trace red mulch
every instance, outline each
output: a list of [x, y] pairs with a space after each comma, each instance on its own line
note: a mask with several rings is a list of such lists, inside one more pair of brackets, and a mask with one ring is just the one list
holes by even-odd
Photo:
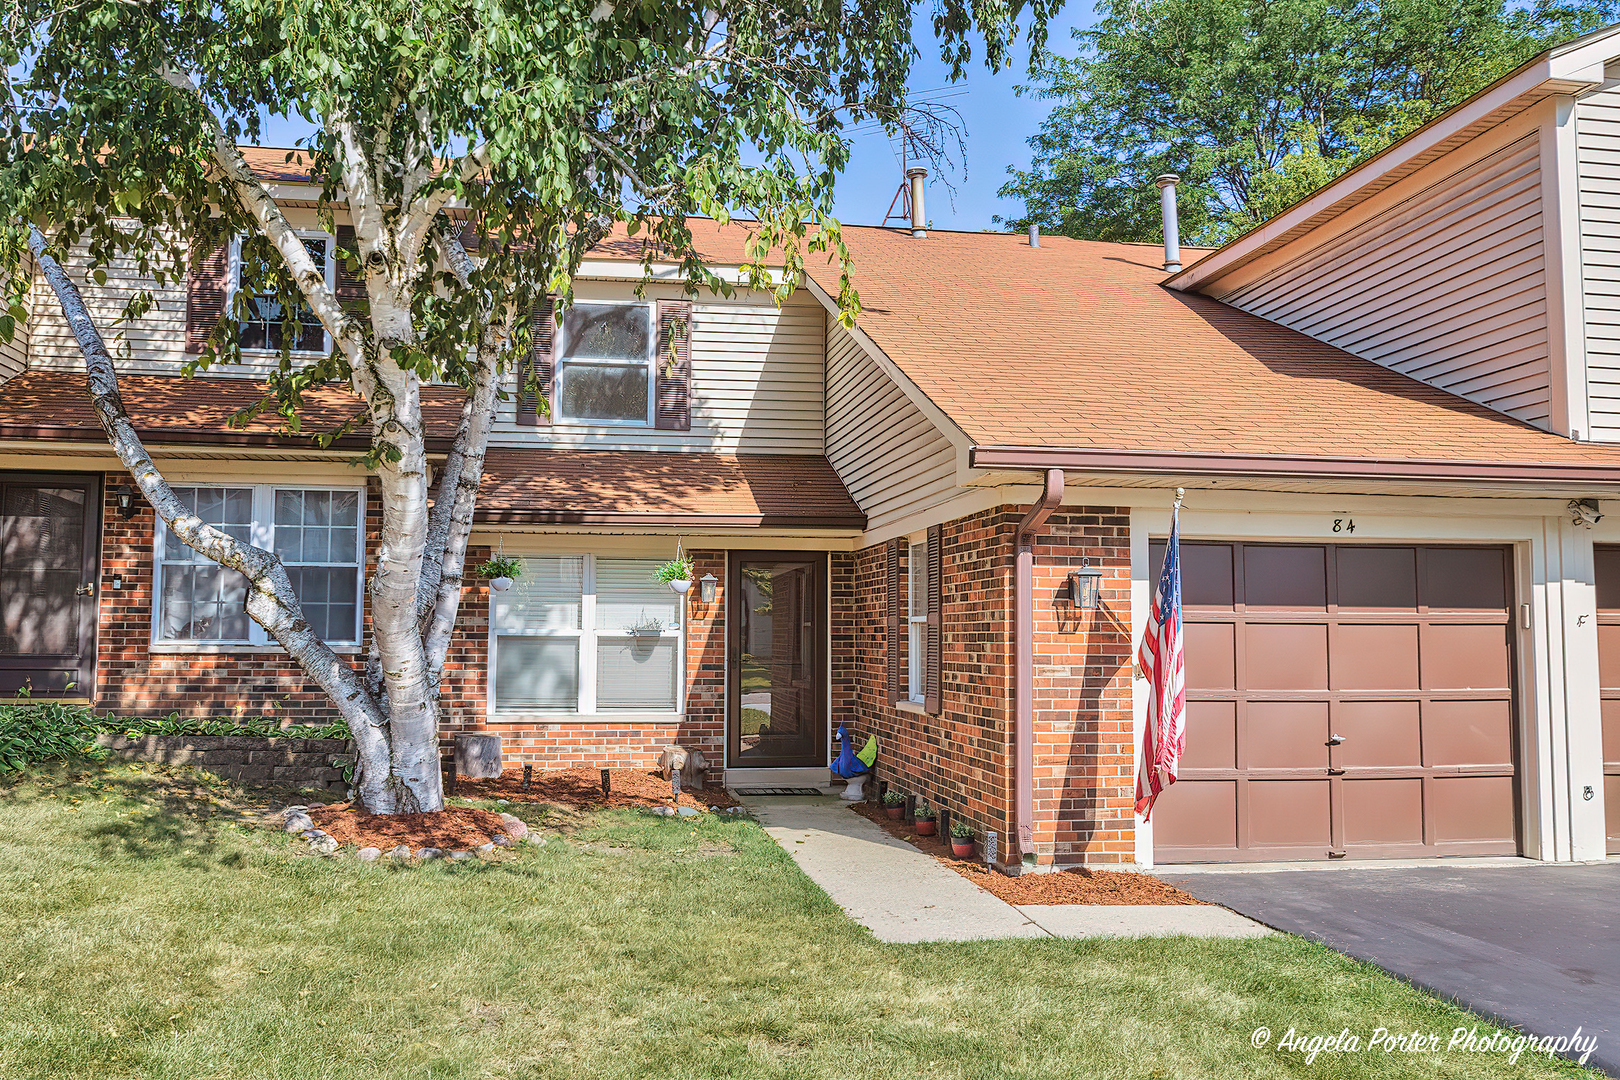
[[[458, 779], [454, 794], [459, 797], [492, 800], [502, 798], [512, 802], [539, 802], [560, 805], [578, 810], [612, 808], [641, 808], [672, 805], [670, 785], [657, 770], [610, 769], [610, 795], [604, 799], [601, 789], [601, 770], [593, 768], [551, 771], [534, 770], [529, 792], [522, 791], [522, 769], [507, 769], [499, 778], [484, 780]], [[696, 792], [683, 791], [678, 804], [702, 811], [711, 806], [727, 808], [740, 804], [723, 787], [705, 787]]]
[[1203, 902], [1149, 874], [1080, 868], [1059, 872], [1009, 876], [984, 866], [976, 844], [974, 857], [960, 860], [951, 853], [948, 836], [920, 836], [903, 821], [890, 821], [881, 805], [865, 802], [852, 804], [851, 808], [898, 838], [903, 839], [1009, 904], [1022, 905], [1090, 904], [1095, 905], [1197, 905]]
[[475, 849], [492, 841], [495, 835], [506, 831], [498, 814], [478, 809], [451, 807], [442, 812], [390, 815], [372, 815], [352, 807], [348, 802], [308, 811], [316, 825], [344, 845], [379, 848], [385, 851], [403, 843], [413, 850], [425, 847], [435, 847], [446, 851]]

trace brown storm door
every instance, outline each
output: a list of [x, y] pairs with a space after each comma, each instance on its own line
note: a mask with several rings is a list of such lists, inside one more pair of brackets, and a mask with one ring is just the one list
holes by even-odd
[[727, 767], [823, 767], [828, 761], [825, 700], [826, 557], [812, 554], [732, 553], [728, 571], [727, 649], [728, 653]]
[[9, 697], [26, 685], [35, 694], [93, 695], [99, 542], [100, 480], [96, 475], [0, 473], [0, 697]]
[[1598, 546], [1595, 550], [1595, 557], [1602, 743], [1607, 849], [1609, 855], [1620, 854], [1620, 547]]
[[1162, 795], [1154, 812], [1155, 859], [1163, 862], [1354, 858], [1517, 853], [1518, 841], [1511, 551], [1500, 547], [1333, 545], [1184, 542], [1182, 555], [1187, 665], [1187, 745], [1179, 781]]

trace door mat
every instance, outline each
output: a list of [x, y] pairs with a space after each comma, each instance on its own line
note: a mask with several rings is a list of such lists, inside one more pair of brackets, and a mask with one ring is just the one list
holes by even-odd
[[729, 790], [740, 796], [822, 796], [828, 794], [826, 790], [813, 787], [736, 787]]

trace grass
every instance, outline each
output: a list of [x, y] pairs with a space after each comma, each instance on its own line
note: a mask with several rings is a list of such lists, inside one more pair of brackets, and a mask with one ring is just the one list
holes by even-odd
[[1297, 939], [1065, 941], [883, 946], [847, 919], [751, 821], [662, 819], [630, 813], [529, 815], [553, 840], [504, 862], [403, 868], [300, 856], [288, 837], [239, 824], [228, 809], [241, 792], [184, 770], [122, 765], [36, 773], [0, 784], [0, 1077], [68, 1078], [621, 1078], [962, 1078], [1537, 1077], [1586, 1075], [1568, 1064], [1476, 1054], [1298, 1056], [1251, 1048], [1252, 1031], [1449, 1030], [1477, 1021], [1368, 967]]

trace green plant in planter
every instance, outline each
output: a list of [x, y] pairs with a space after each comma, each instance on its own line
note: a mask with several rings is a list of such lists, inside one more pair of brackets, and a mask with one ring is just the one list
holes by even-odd
[[915, 820], [922, 821], [931, 821], [935, 820], [936, 814], [934, 808], [924, 800], [920, 801], [913, 815]]
[[685, 555], [681, 555], [660, 565], [654, 572], [655, 579], [658, 583], [667, 585], [674, 581], [691, 581], [694, 577], [694, 567], [691, 559]]
[[904, 806], [907, 797], [904, 793], [894, 789], [890, 789], [883, 794], [883, 802], [886, 807], [895, 807]]
[[953, 838], [960, 841], [971, 840], [975, 834], [971, 824], [962, 820], [957, 820], [952, 823], [950, 833]]
[[502, 556], [495, 556], [490, 558], [477, 568], [477, 572], [482, 576], [489, 579], [504, 578], [512, 579], [520, 575], [522, 569], [520, 559]]

